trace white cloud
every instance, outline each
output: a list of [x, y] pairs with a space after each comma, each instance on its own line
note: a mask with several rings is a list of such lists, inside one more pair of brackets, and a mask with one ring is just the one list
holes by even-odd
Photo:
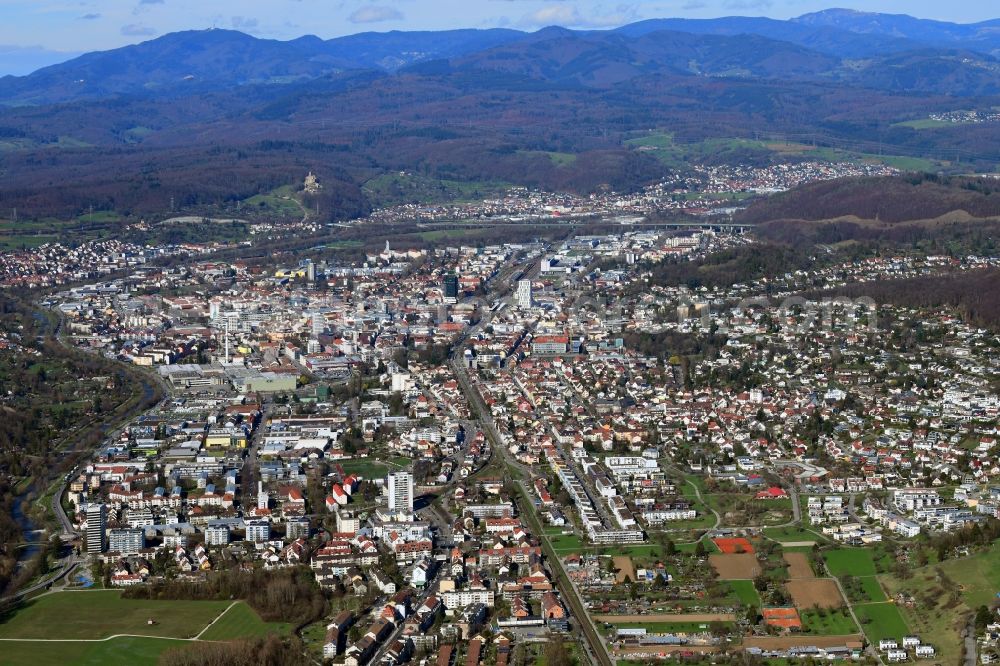
[[248, 17], [238, 16], [233, 16], [231, 19], [231, 25], [235, 30], [252, 31], [258, 27], [259, 23], [257, 19]]
[[543, 7], [522, 17], [520, 24], [526, 27], [541, 27], [556, 25], [572, 28], [603, 28], [616, 27], [640, 19], [635, 5], [618, 5], [614, 12], [602, 13], [599, 7], [596, 14], [589, 16], [583, 16], [575, 5], [562, 4]]
[[347, 19], [353, 23], [373, 23], [403, 20], [403, 14], [393, 7], [383, 6], [365, 6], [354, 11]]
[[120, 33], [124, 36], [151, 36], [156, 34], [157, 32], [154, 28], [140, 24], [129, 24], [122, 26]]
[[723, 3], [724, 8], [730, 10], [764, 10], [769, 8], [773, 5], [772, 0], [725, 0]]
[[551, 25], [572, 26], [578, 26], [583, 20], [575, 6], [559, 5], [551, 5], [539, 9], [526, 15], [521, 19], [521, 23], [525, 25], [538, 27]]

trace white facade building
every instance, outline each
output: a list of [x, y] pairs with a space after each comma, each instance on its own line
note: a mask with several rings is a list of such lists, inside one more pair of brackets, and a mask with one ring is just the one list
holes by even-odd
[[402, 471], [390, 473], [387, 478], [388, 496], [388, 509], [393, 512], [404, 512], [411, 513], [413, 510], [413, 475], [409, 472]]
[[526, 309], [530, 308], [532, 305], [532, 285], [531, 280], [523, 279], [518, 281], [515, 296], [515, 301], [518, 307]]
[[107, 518], [107, 510], [105, 504], [93, 504], [87, 507], [86, 530], [86, 544], [88, 553], [100, 553], [105, 551], [105, 533]]

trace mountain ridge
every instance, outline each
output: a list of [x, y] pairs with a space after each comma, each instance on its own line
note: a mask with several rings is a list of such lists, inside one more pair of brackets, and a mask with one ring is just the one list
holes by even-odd
[[[91, 52], [22, 77], [0, 77], [0, 105], [39, 105], [126, 95], [172, 95], [257, 84], [279, 85], [319, 79], [345, 71], [370, 69], [393, 73], [424, 63], [442, 61], [463, 63], [496, 55], [507, 47], [536, 53], [539, 42], [586, 40], [597, 40], [648, 57], [650, 35], [660, 35], [692, 52], [698, 49], [677, 34], [694, 35], [721, 52], [716, 57], [701, 49], [695, 62], [688, 67], [662, 53], [657, 56], [667, 71], [713, 76], [800, 77], [787, 57], [784, 72], [776, 58], [765, 68], [769, 50], [823, 64], [823, 70], [810, 73], [815, 80], [838, 80], [859, 86], [917, 86], [917, 90], [940, 92], [942, 88], [910, 71], [865, 78], [873, 68], [925, 68], [948, 81], [962, 81], [959, 94], [993, 94], [1000, 86], [977, 78], [975, 70], [990, 69], [1000, 51], [1000, 20], [968, 24], [956, 24], [897, 15], [830, 9], [784, 21], [760, 17], [724, 17], [713, 19], [650, 19], [607, 30], [573, 30], [551, 26], [532, 33], [503, 28], [432, 31], [364, 32], [326, 40], [311, 34], [286, 41], [254, 37], [238, 31], [217, 29], [180, 31], [114, 50]], [[619, 54], [610, 51], [589, 56], [609, 60], [604, 74], [592, 76], [596, 80], [628, 79], [628, 71], [649, 71], [622, 63]], [[953, 62], [954, 50], [972, 53], [971, 63]], [[522, 67], [538, 69], [543, 63], [526, 63]], [[740, 58], [758, 66], [741, 67]], [[729, 58], [731, 67], [715, 66]]]

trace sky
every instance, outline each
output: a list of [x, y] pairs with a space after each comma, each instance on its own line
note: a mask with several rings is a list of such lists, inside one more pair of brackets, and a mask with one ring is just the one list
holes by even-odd
[[235, 29], [260, 37], [288, 40], [308, 33], [327, 38], [368, 31], [506, 27], [533, 30], [550, 25], [578, 28], [609, 28], [643, 19], [668, 17], [699, 18], [738, 15], [784, 19], [834, 6], [869, 11], [910, 14], [917, 17], [966, 23], [1000, 17], [1000, 8], [994, 0], [961, 0], [953, 3], [936, 0], [659, 0], [644, 1], [608, 0], [0, 0], [0, 74], [23, 74], [88, 51], [103, 50], [144, 41], [169, 32], [216, 27]]

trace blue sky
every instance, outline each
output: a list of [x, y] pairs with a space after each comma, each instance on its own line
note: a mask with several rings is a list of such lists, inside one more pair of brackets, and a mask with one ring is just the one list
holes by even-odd
[[961, 0], [953, 3], [930, 0], [658, 0], [647, 1], [603, 0], [23, 0], [0, 0], [0, 74], [22, 74], [82, 52], [107, 49], [145, 40], [169, 32], [185, 29], [234, 28], [262, 37], [287, 39], [310, 33], [326, 38], [370, 30], [442, 29], [464, 27], [508, 27], [531, 30], [550, 25], [583, 28], [611, 27], [647, 18], [662, 17], [704, 18], [731, 15], [764, 16], [787, 18], [833, 6], [893, 13], [907, 13], [918, 17], [959, 22], [971, 22], [1000, 17], [1000, 7], [992, 0]]

